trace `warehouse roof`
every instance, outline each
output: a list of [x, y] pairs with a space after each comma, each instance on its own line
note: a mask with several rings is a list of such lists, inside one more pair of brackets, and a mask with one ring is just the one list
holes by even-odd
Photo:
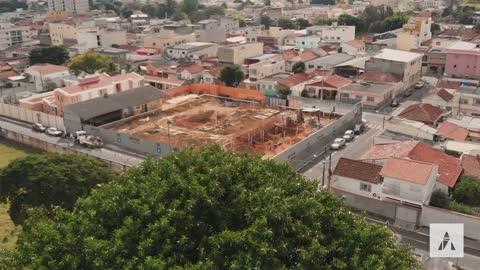
[[150, 85], [144, 86], [102, 97], [92, 99], [65, 106], [65, 111], [69, 111], [81, 118], [81, 119], [86, 120], [96, 116], [102, 115], [122, 109], [143, 104], [160, 99], [168, 97], [169, 95], [162, 91]]

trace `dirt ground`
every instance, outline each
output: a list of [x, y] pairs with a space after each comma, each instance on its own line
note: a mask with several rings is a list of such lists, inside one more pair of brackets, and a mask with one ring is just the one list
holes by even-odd
[[245, 150], [263, 155], [274, 155], [278, 153], [307, 136], [319, 128], [334, 120], [325, 119], [314, 115], [303, 114], [303, 122], [298, 122], [298, 112], [290, 110], [280, 110], [264, 107], [257, 104], [222, 100], [211, 97], [202, 97], [189, 100], [168, 110], [140, 119], [135, 119], [114, 128], [118, 131], [160, 142], [170, 143], [175, 146], [180, 147], [188, 145], [200, 146], [212, 142], [217, 143], [228, 149], [239, 150]]

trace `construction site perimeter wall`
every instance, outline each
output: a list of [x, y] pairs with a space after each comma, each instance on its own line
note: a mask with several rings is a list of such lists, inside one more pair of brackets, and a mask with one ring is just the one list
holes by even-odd
[[355, 125], [361, 121], [362, 117], [361, 103], [352, 105], [353, 109], [335, 121], [320, 129], [312, 134], [274, 157], [273, 159], [279, 162], [289, 162], [294, 169], [299, 169], [310, 161], [307, 160], [312, 153], [320, 153], [337, 137], [344, 134], [345, 131], [349, 129], [353, 129]]
[[190, 93], [195, 94], [205, 94], [217, 96], [223, 96], [232, 98], [237, 99], [250, 100], [255, 101], [263, 105], [266, 103], [266, 97], [262, 91], [253, 90], [242, 88], [238, 88], [228, 87], [220, 85], [206, 84], [191, 84], [165, 90], [166, 93], [172, 96], [176, 96], [185, 95]]

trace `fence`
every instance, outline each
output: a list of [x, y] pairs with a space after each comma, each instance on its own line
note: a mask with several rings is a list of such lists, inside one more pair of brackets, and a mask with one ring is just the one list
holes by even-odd
[[420, 225], [424, 226], [429, 227], [431, 223], [464, 223], [464, 236], [473, 239], [480, 240], [480, 217], [472, 216], [464, 214], [430, 206], [424, 205], [423, 208], [420, 221]]
[[312, 150], [322, 150], [332, 142], [334, 138], [338, 137], [340, 135], [344, 134], [345, 131], [354, 127], [354, 125], [361, 121], [362, 112], [360, 103], [350, 106], [350, 111], [334, 122], [322, 128], [301, 141], [293, 145], [289, 148], [275, 156], [273, 159], [279, 162], [288, 162], [296, 169], [304, 165], [306, 156], [308, 156]]
[[15, 105], [11, 105], [0, 102], [0, 115], [26, 122], [31, 123], [40, 123], [46, 126], [50, 127], [54, 127], [59, 129], [65, 131], [65, 128], [63, 118], [58, 116], [48, 114], [41, 112], [23, 108]]

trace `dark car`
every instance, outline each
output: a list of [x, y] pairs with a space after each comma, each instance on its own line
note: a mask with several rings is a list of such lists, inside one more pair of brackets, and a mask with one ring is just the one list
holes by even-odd
[[32, 126], [32, 130], [38, 132], [45, 132], [47, 130], [47, 126], [46, 128], [43, 124], [33, 124]]
[[361, 134], [365, 129], [365, 124], [362, 122], [360, 123], [356, 125], [355, 124], [354, 131], [353, 129], [355, 135]]

